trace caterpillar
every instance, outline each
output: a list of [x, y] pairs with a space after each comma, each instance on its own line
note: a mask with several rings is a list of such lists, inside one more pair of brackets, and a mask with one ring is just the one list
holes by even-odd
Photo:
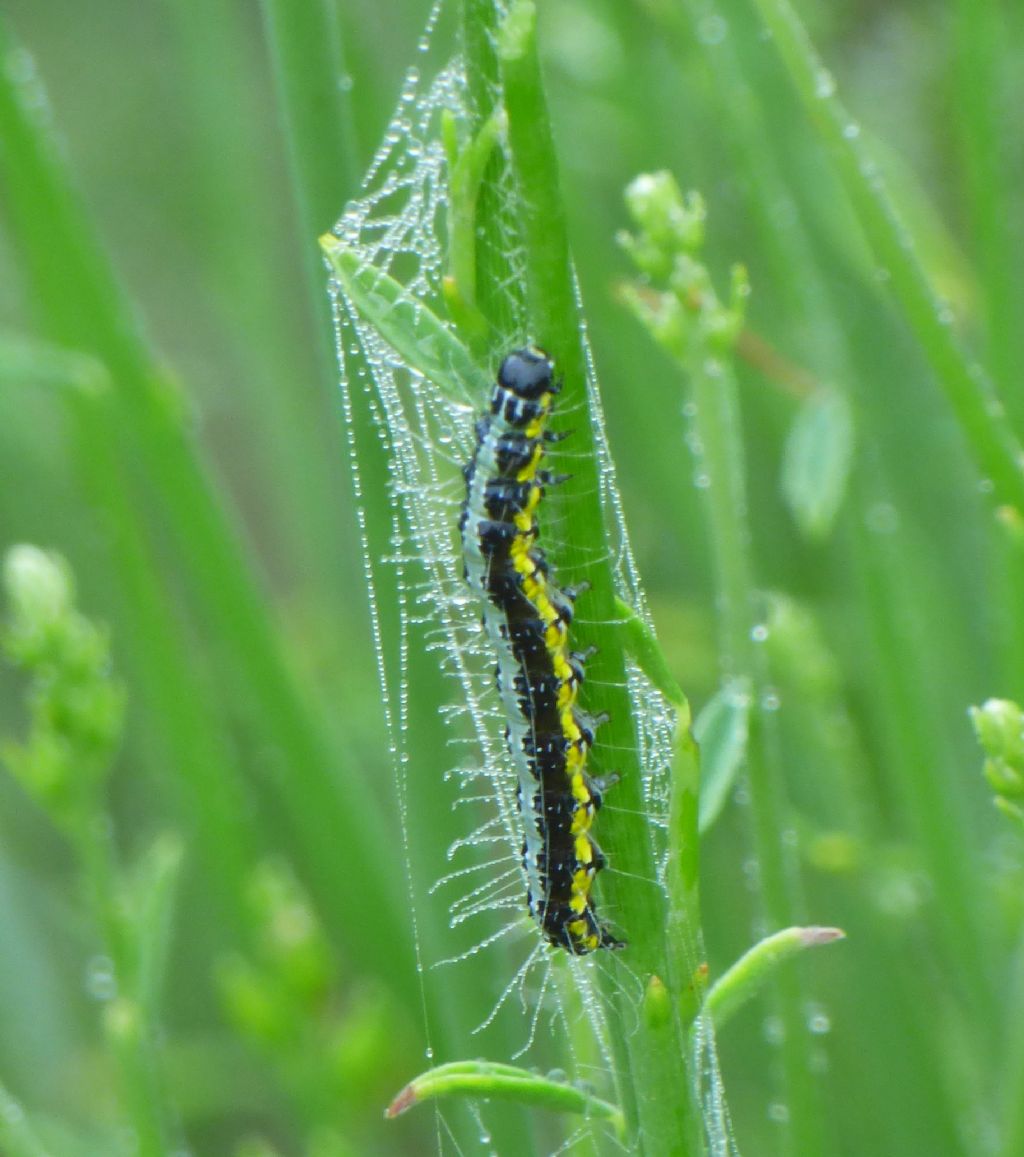
[[562, 438], [547, 428], [553, 402], [562, 385], [554, 377], [554, 363], [544, 351], [530, 347], [510, 352], [501, 363], [487, 412], [477, 421], [475, 454], [463, 470], [467, 488], [460, 521], [466, 582], [484, 599], [483, 624], [497, 656], [496, 685], [506, 714], [506, 739], [517, 773], [517, 798], [523, 830], [522, 854], [529, 911], [547, 941], [576, 955], [624, 946], [597, 917], [591, 892], [593, 881], [606, 862], [589, 831], [611, 780], [590, 777], [584, 767], [600, 720], [588, 716], [576, 705], [587, 655], [569, 649], [569, 631], [578, 589], [561, 589], [553, 582], [544, 552], [538, 546], [537, 511], [546, 487], [565, 479], [541, 468], [547, 445]]

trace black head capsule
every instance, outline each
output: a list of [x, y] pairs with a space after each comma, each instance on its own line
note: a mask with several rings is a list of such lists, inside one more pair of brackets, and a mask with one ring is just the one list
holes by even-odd
[[527, 347], [508, 354], [502, 362], [498, 372], [498, 383], [504, 388], [525, 400], [535, 400], [545, 393], [557, 393], [560, 387], [554, 380], [554, 364], [545, 352], [535, 347]]

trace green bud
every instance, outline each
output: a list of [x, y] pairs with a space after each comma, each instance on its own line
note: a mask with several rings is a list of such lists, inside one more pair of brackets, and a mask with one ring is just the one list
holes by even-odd
[[628, 210], [636, 222], [649, 236], [652, 242], [667, 253], [698, 250], [704, 243], [705, 204], [699, 194], [691, 191], [684, 200], [675, 178], [667, 170], [651, 174], [642, 174], [633, 180], [626, 189], [625, 198]]
[[74, 582], [69, 567], [61, 557], [29, 545], [18, 545], [7, 553], [2, 571], [11, 610], [3, 642], [8, 655], [33, 678], [28, 698], [31, 709], [31, 729], [25, 744], [5, 748], [5, 762], [26, 789], [36, 797], [58, 823], [76, 822], [90, 805], [91, 793], [106, 776], [122, 730], [124, 696], [122, 686], [112, 677], [107, 634], [74, 609]]
[[969, 712], [978, 739], [986, 754], [1004, 762], [1017, 771], [1024, 771], [1024, 714], [1016, 703], [1008, 700], [989, 699], [980, 707], [971, 707]]
[[283, 862], [269, 861], [260, 865], [254, 874], [250, 890], [250, 902], [263, 936], [263, 955], [265, 964], [277, 977], [293, 998], [306, 1005], [310, 1014], [329, 988], [333, 970], [329, 948], [312, 907], [295, 877]]
[[291, 1007], [268, 976], [252, 966], [240, 956], [233, 955], [220, 960], [217, 971], [217, 980], [227, 1012], [231, 1020], [246, 1037], [262, 1045], [275, 1047], [291, 1039], [298, 1026]]
[[46, 552], [30, 544], [20, 544], [9, 549], [4, 561], [4, 581], [11, 607], [12, 620], [19, 629], [44, 630], [72, 612], [74, 596], [73, 578], [65, 561], [57, 554]]
[[642, 1008], [644, 1021], [648, 1028], [657, 1029], [662, 1027], [669, 1023], [672, 1013], [672, 1002], [668, 989], [659, 976], [652, 975], [647, 984], [644, 994]]

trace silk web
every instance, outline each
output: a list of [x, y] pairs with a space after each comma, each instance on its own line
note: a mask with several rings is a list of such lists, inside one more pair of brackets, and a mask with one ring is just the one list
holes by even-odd
[[[407, 834], [411, 776], [421, 775], [425, 752], [417, 750], [415, 652], [421, 640], [450, 683], [444, 713], [449, 729], [447, 778], [459, 788], [456, 804], [465, 815], [465, 831], [446, 848], [450, 868], [433, 881], [428, 894], [447, 899], [447, 929], [426, 935], [423, 890], [410, 885], [409, 900], [421, 977], [438, 972], [457, 989], [462, 958], [495, 952], [495, 993], [467, 1055], [545, 1068], [554, 1055], [572, 1080], [583, 1080], [611, 1099], [607, 1014], [597, 992], [606, 953], [575, 959], [545, 943], [525, 912], [525, 884], [513, 768], [503, 740], [504, 722], [494, 684], [494, 658], [480, 625], [480, 605], [464, 584], [457, 527], [463, 487], [459, 469], [473, 453], [475, 420], [486, 399], [460, 405], [405, 361], [334, 280], [331, 294], [376, 647], [403, 824], [403, 846], [409, 880], [422, 879], [423, 868]], [[448, 191], [442, 120], [466, 121], [464, 69], [459, 57], [442, 61], [441, 35], [433, 35], [444, 3], [438, 0], [418, 47], [418, 65], [408, 71], [396, 111], [367, 174], [360, 196], [348, 205], [333, 233], [365, 263], [401, 282], [405, 299], [444, 316], [440, 287], [444, 276]], [[637, 667], [628, 670], [628, 688], [637, 722], [648, 822], [665, 832], [674, 717], [668, 704]], [[625, 527], [591, 362], [589, 369], [589, 414], [557, 412], [562, 429], [592, 421], [599, 458], [601, 499], [607, 514], [617, 592], [645, 621], [649, 618]], [[695, 1053], [709, 1153], [726, 1157], [735, 1154], [710, 1023], [700, 1021], [695, 1032]], [[367, 523], [368, 488], [381, 485], [368, 462], [386, 460], [390, 516], [385, 554]], [[515, 289], [523, 280], [523, 256], [514, 236], [500, 238], [506, 280], [491, 292], [507, 299], [506, 318], [517, 317]], [[569, 1125], [551, 1152], [595, 1152], [599, 1127]], [[492, 1055], [487, 1034], [499, 1019], [514, 1019], [511, 1054]], [[466, 1152], [466, 1142], [439, 1112], [436, 1143], [440, 1152]], [[532, 338], [510, 320], [497, 348], [514, 349]], [[572, 438], [551, 453], [551, 468], [572, 470]], [[490, 1149], [485, 1106], [474, 1110], [480, 1153]], [[361, 444], [356, 410], [369, 414], [377, 445]], [[641, 981], [616, 964], [617, 981], [634, 989], [637, 1018], [642, 990]], [[558, 523], [542, 513], [544, 542], [557, 541]], [[508, 166], [502, 166], [498, 196], [514, 196]], [[604, 911], [618, 928], [628, 928], [628, 914]], [[436, 1055], [432, 1043], [426, 1060], [439, 1062], [465, 1058]], [[695, 944], [691, 964], [696, 969], [703, 953]], [[615, 807], [613, 788], [604, 807]]]

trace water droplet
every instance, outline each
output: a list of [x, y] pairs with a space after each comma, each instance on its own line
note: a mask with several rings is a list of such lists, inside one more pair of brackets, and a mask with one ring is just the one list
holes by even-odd
[[347, 93], [352, 91], [354, 87], [354, 77], [349, 74], [343, 74], [339, 77], [338, 84], [340, 91]]
[[991, 494], [994, 490], [994, 482], [989, 478], [981, 478], [978, 483], [978, 490], [984, 494]]
[[844, 126], [842, 132], [843, 137], [848, 140], [853, 140], [859, 137], [861, 133], [861, 128], [859, 124], [851, 121]]
[[700, 490], [706, 490], [710, 488], [711, 484], [711, 479], [709, 475], [702, 472], [694, 476], [694, 486]]
[[692, 418], [696, 416], [698, 412], [698, 409], [696, 403], [692, 401], [687, 401], [683, 407], [683, 415], [687, 418]]
[[750, 637], [752, 641], [759, 643], [765, 642], [769, 636], [769, 627], [765, 624], [757, 624], [750, 630]]
[[824, 1035], [830, 1032], [832, 1027], [831, 1019], [823, 1009], [819, 1008], [810, 1009], [807, 1021], [807, 1025], [810, 1032], [815, 1035]]
[[790, 1115], [788, 1106], [782, 1102], [772, 1102], [768, 1107], [768, 1115], [770, 1120], [776, 1123], [781, 1124], [789, 1123]]
[[771, 1045], [778, 1046], [785, 1040], [785, 1027], [781, 1018], [776, 1016], [770, 1016], [765, 1018], [762, 1024], [762, 1031], [765, 1041]]
[[835, 96], [836, 86], [835, 78], [827, 68], [819, 68], [814, 78], [814, 95], [820, 100], [826, 100], [831, 96]]
[[766, 689], [762, 695], [761, 702], [762, 711], [770, 712], [774, 712], [778, 710], [781, 704], [781, 700], [779, 694], [773, 689]]
[[945, 326], [951, 325], [955, 319], [954, 313], [948, 302], [943, 302], [938, 306], [937, 313], [937, 317], [940, 323]]
[[728, 33], [728, 26], [726, 21], [720, 14], [712, 13], [702, 17], [697, 26], [697, 36], [701, 43], [712, 46], [722, 43]]
[[117, 984], [113, 961], [105, 955], [96, 955], [89, 959], [86, 965], [85, 985], [87, 994], [93, 999], [99, 1001], [110, 1001], [117, 995]]

